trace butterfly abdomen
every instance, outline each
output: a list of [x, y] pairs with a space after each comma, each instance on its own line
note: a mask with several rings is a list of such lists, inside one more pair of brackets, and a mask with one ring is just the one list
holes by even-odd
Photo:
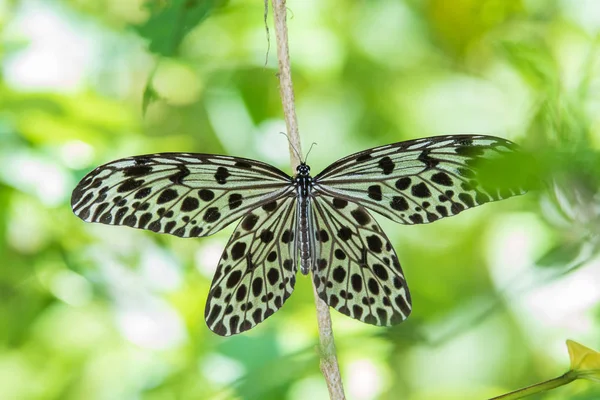
[[310, 220], [310, 193], [313, 179], [306, 175], [301, 175], [296, 178], [297, 188], [297, 203], [298, 233], [298, 251], [300, 259], [300, 269], [303, 274], [307, 275], [310, 269], [312, 256], [314, 249], [310, 232], [312, 232]]
[[298, 250], [300, 258], [300, 269], [303, 275], [307, 275], [310, 268], [312, 250], [310, 232], [309, 222], [310, 200], [308, 197], [300, 196], [298, 199], [298, 211], [297, 209], [298, 217]]

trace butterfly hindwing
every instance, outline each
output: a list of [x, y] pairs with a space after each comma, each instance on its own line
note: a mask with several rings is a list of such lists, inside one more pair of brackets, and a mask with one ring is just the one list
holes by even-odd
[[236, 228], [224, 250], [211, 286], [205, 311], [205, 319], [210, 329], [219, 335], [226, 336], [246, 331], [270, 316], [282, 306], [294, 289], [297, 267], [294, 262], [296, 245], [295, 231], [296, 223], [296, 197], [286, 197], [253, 210], [243, 218]]
[[336, 310], [355, 319], [374, 325], [387, 326], [399, 323], [406, 319], [411, 311], [411, 299], [405, 279], [396, 254], [388, 239], [375, 220], [364, 207], [339, 198], [327, 196], [318, 196], [313, 199], [313, 220], [318, 258], [312, 274], [320, 298]]
[[495, 182], [493, 178], [502, 175], [502, 169], [513, 160], [516, 145], [504, 139], [489, 136], [473, 135], [450, 135], [411, 140], [374, 148], [348, 156], [332, 164], [314, 178], [314, 191], [356, 202], [397, 222], [405, 224], [416, 224], [433, 222], [441, 218], [455, 215], [466, 209], [486, 203], [524, 193], [519, 180]]
[[234, 157], [203, 154], [177, 153], [163, 153], [130, 157], [114, 161], [97, 168], [84, 177], [73, 192], [71, 202], [74, 213], [85, 221], [116, 225], [122, 225], [185, 237], [207, 236], [216, 232], [256, 207], [274, 201], [292, 191], [290, 177], [276, 168], [258, 161]]

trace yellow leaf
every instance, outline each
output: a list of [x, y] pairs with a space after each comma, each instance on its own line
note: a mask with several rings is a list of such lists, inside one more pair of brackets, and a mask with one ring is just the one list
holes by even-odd
[[567, 345], [571, 363], [571, 371], [575, 372], [578, 378], [582, 378], [600, 382], [600, 353], [576, 342], [571, 340], [567, 340]]

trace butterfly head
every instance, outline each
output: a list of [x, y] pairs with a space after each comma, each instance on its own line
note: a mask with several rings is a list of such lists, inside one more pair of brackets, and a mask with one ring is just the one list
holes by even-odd
[[305, 177], [310, 175], [310, 168], [307, 164], [303, 163], [299, 164], [296, 169], [297, 173], [297, 176], [303, 176]]

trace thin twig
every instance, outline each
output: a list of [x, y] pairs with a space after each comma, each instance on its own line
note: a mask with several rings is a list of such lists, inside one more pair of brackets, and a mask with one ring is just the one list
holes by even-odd
[[269, 4], [269, 0], [264, 0], [264, 22], [266, 33], [267, 45], [267, 49], [265, 59], [265, 65], [264, 63], [265, 68], [267, 67], [268, 63], [270, 48], [270, 34], [268, 24], [268, 18]]
[[287, 30], [287, 12], [285, 0], [272, 0], [272, 4], [274, 19], [279, 68], [280, 94], [282, 101], [287, 131], [289, 139], [291, 164], [294, 171], [301, 161], [293, 150], [295, 148], [300, 156], [301, 154], [301, 147], [297, 119], [295, 109], [293, 85], [291, 76], [291, 72]]
[[[294, 94], [291, 73], [287, 31], [287, 12], [285, 0], [272, 0], [279, 66], [280, 94], [282, 101], [289, 140], [291, 165], [294, 172], [301, 161], [301, 146], [294, 102]], [[320, 343], [320, 367], [326, 381], [331, 399], [345, 399], [343, 387], [336, 354], [330, 314], [328, 305], [319, 298], [312, 278], [311, 281], [316, 304]]]
[[539, 393], [559, 387], [567, 384], [577, 379], [577, 375], [572, 370], [557, 378], [556, 378], [508, 393], [500, 396], [494, 397], [488, 400], [514, 400], [519, 399], [535, 394]]

